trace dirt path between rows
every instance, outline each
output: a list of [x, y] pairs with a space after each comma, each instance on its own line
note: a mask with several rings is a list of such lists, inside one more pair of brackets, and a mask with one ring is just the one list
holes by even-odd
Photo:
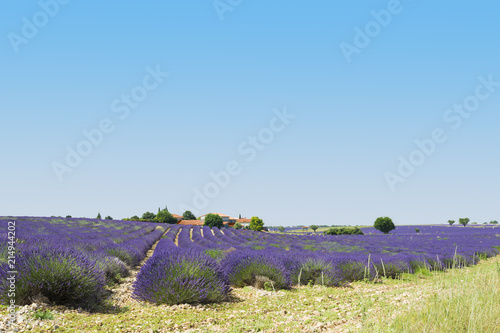
[[175, 240], [174, 242], [177, 247], [180, 245], [178, 245], [179, 235], [183, 229], [184, 228], [180, 228], [176, 235]]
[[133, 285], [140, 270], [153, 255], [155, 249], [158, 243], [164, 235], [170, 231], [170, 227], [151, 248], [146, 254], [145, 258], [142, 260], [140, 264], [130, 270], [130, 275], [122, 280], [120, 284], [115, 286], [115, 288], [111, 289], [112, 293], [111, 300], [112, 304], [115, 306], [121, 307], [135, 301], [132, 298], [133, 289]]

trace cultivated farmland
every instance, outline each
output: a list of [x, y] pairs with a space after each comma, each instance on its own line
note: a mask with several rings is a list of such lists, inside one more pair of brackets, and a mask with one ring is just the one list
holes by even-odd
[[[249, 292], [277, 298], [302, 292], [303, 297], [322, 299], [311, 308], [316, 317], [321, 317], [322, 302], [338, 299], [339, 293], [359, 283], [371, 283], [376, 290], [381, 285], [390, 285], [413, 274], [428, 276], [454, 268], [459, 271], [498, 254], [500, 247], [500, 228], [492, 226], [476, 227], [425, 226], [400, 227], [387, 236], [373, 229], [363, 228], [365, 235], [326, 236], [320, 235], [295, 235], [253, 232], [248, 230], [223, 229], [138, 222], [82, 219], [7, 217], [1, 219], [1, 250], [0, 296], [3, 304], [7, 305], [14, 299], [16, 305], [49, 304], [88, 313], [90, 317], [102, 312], [119, 317], [119, 312], [113, 302], [113, 293], [128, 277], [131, 306], [158, 311], [181, 305], [187, 310], [226, 307], [243, 302]], [[8, 296], [12, 285], [8, 282], [9, 272], [16, 269], [15, 297]], [[15, 226], [15, 242], [8, 248], [13, 236], [7, 232], [10, 224]], [[309, 315], [310, 328], [322, 321]], [[325, 325], [315, 327], [320, 331], [329, 327], [326, 320]], [[171, 321], [165, 328], [176, 328]], [[285, 314], [293, 309], [278, 309]], [[294, 331], [294, 325], [289, 322], [289, 330]], [[194, 325], [193, 330], [205, 330]], [[358, 318], [358, 312], [349, 315]], [[128, 328], [124, 331], [142, 331]], [[57, 324], [59, 330], [65, 329]]]

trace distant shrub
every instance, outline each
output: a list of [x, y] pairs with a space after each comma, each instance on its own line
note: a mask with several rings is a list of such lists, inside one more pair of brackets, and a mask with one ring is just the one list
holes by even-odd
[[146, 220], [153, 221], [155, 219], [156, 215], [156, 214], [149, 212], [147, 212], [143, 214], [141, 219]]
[[170, 213], [166, 210], [159, 211], [155, 218], [155, 221], [159, 223], [176, 224], [177, 224], [178, 220]]
[[112, 220], [114, 219], [110, 216], [106, 216], [105, 219], [108, 220]]
[[348, 227], [337, 227], [335, 228], [330, 228], [323, 233], [326, 235], [364, 235], [364, 233], [357, 227], [350, 228]]
[[[106, 282], [104, 273], [93, 259], [72, 248], [67, 244], [62, 245], [48, 244], [36, 244], [36, 245], [23, 248], [17, 255], [17, 268], [18, 274], [16, 282], [16, 305], [23, 305], [30, 304], [33, 299], [42, 296], [54, 304], [81, 307], [89, 310], [95, 308], [104, 296]], [[9, 285], [7, 279], [8, 264], [3, 264], [0, 270], [0, 300], [6, 305], [9, 301], [8, 295]]]
[[167, 251], [163, 251], [156, 253], [141, 269], [134, 284], [133, 298], [158, 304], [208, 303], [222, 302], [228, 299], [231, 290], [224, 274], [220, 267], [213, 259], [202, 253], [194, 250], [173, 248]]
[[262, 231], [264, 227], [264, 223], [263, 220], [255, 216], [251, 218], [251, 223], [250, 221], [249, 229], [255, 231]]
[[470, 221], [470, 219], [468, 218], [459, 218], [459, 223], [463, 225], [465, 227]]
[[72, 216], [71, 215], [67, 215], [66, 218], [72, 218]]
[[420, 229], [419, 228], [415, 228], [415, 232], [418, 233], [420, 232]]
[[237, 222], [236, 222], [234, 226], [235, 229], [243, 229], [243, 225], [241, 223]]
[[239, 287], [255, 285], [256, 280], [256, 276], [264, 276], [268, 278], [273, 282], [275, 289], [289, 289], [291, 284], [290, 279], [285, 267], [278, 257], [277, 257], [259, 252], [247, 251], [249, 252], [236, 252], [236, 251], [227, 255], [225, 259], [221, 262], [221, 266], [224, 267], [225, 272], [230, 284]]
[[190, 211], [185, 211], [183, 214], [183, 219], [188, 220], [196, 220], [196, 216]]
[[211, 228], [216, 227], [220, 229], [223, 227], [223, 221], [222, 217], [216, 214], [207, 214], [205, 217], [204, 222], [204, 226], [207, 226]]
[[374, 228], [386, 234], [388, 234], [388, 233], [396, 228], [392, 220], [388, 217], [378, 217], [374, 223]]

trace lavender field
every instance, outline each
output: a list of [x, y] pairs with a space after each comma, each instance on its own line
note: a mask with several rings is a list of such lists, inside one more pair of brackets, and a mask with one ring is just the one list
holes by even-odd
[[[231, 288], [249, 286], [270, 290], [289, 289], [299, 285], [321, 285], [331, 287], [342, 286], [357, 280], [374, 280], [384, 277], [397, 278], [400, 274], [474, 266], [478, 261], [500, 254], [500, 227], [488, 226], [464, 227], [452, 226], [419, 226], [418, 234], [413, 226], [400, 226], [386, 236], [371, 228], [363, 228], [365, 235], [324, 236], [319, 234], [314, 236], [265, 233], [254, 231], [138, 222], [83, 219], [7, 217], [0, 219], [2, 228], [0, 293], [2, 302], [6, 305], [9, 285], [6, 281], [10, 265], [15, 264], [17, 273], [16, 288], [16, 304], [23, 305], [42, 298], [51, 303], [93, 309], [109, 297], [108, 286], [119, 282], [144, 259], [147, 252], [156, 244], [152, 257], [142, 266], [133, 286], [133, 299], [159, 304], [204, 303], [224, 302], [230, 299]], [[15, 222], [16, 249], [9, 248], [8, 221]]]

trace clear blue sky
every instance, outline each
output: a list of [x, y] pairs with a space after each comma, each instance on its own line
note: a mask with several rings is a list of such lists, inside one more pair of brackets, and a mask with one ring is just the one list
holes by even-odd
[[[500, 56], [498, 2], [414, 1], [230, 1], [40, 1], [8, 1], [0, 13], [0, 109], [2, 113], [0, 180], [0, 215], [67, 215], [93, 217], [99, 212], [119, 219], [166, 206], [178, 215], [191, 206], [197, 215], [212, 212], [263, 218], [267, 225], [330, 224], [371, 224], [379, 216], [391, 216], [396, 224], [439, 223], [465, 216], [478, 223], [500, 218], [498, 203], [500, 148]], [[230, 172], [215, 183], [210, 175], [229, 168]], [[84, 156], [68, 158], [69, 150]], [[92, 143], [82, 132], [93, 132]], [[428, 144], [418, 149], [416, 139]]]

